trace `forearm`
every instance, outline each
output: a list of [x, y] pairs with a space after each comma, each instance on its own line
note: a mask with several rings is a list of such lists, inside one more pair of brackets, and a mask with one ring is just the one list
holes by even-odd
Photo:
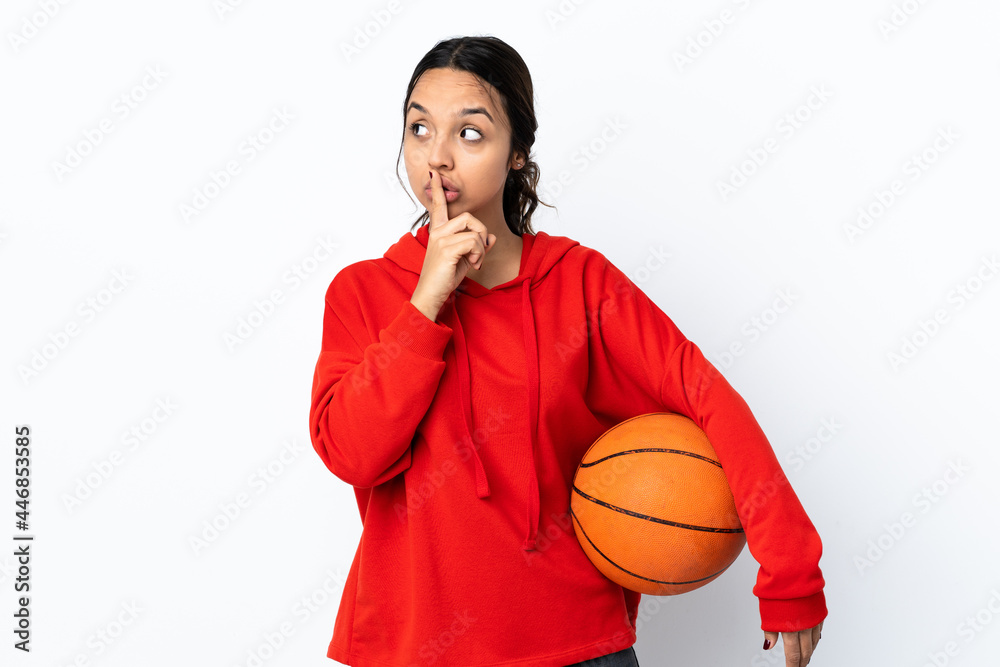
[[393, 321], [379, 332], [377, 341], [364, 348], [359, 357], [356, 343], [352, 354], [344, 334], [336, 335], [343, 324], [333, 314], [325, 320], [324, 346], [315, 369], [310, 416], [311, 435], [314, 447], [328, 469], [345, 482], [361, 488], [377, 485], [408, 469], [411, 459], [410, 446], [417, 427], [429, 408], [444, 370], [443, 352], [451, 334], [450, 328], [431, 321], [410, 302], [406, 301]]

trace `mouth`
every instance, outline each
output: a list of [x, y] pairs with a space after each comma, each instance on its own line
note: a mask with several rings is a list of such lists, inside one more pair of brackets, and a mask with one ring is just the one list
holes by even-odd
[[[447, 202], [452, 202], [456, 200], [459, 196], [459, 191], [444, 188], [444, 192], [445, 198]], [[426, 194], [429, 199], [433, 200], [433, 193], [432, 188], [428, 187], [424, 189]]]
[[[447, 192], [457, 192], [459, 191], [450, 180], [442, 176], [440, 176], [443, 189]], [[429, 181], [425, 183], [424, 189], [429, 191], [431, 188], [431, 182]]]

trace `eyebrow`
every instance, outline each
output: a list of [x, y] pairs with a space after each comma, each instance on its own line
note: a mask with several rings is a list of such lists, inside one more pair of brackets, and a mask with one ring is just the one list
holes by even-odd
[[[462, 117], [479, 114], [485, 115], [491, 122], [495, 124], [494, 119], [486, 109], [481, 107], [477, 107], [475, 108], [465, 108], [458, 112], [457, 116], [461, 118]], [[409, 112], [414, 109], [429, 116], [433, 115], [419, 103], [411, 101], [407, 109], [407, 116]]]

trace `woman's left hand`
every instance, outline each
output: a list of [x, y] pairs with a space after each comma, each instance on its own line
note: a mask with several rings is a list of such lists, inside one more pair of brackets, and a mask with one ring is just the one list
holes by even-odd
[[[809, 663], [814, 650], [821, 637], [823, 622], [821, 621], [817, 626], [795, 632], [788, 632], [782, 633], [784, 641], [784, 652], [786, 667], [804, 667]], [[774, 647], [777, 643], [779, 632], [764, 632], [768, 648]]]

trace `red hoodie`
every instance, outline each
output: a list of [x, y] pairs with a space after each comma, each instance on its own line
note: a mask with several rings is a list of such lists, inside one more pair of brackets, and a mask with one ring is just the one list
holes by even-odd
[[345, 266], [333, 279], [326, 294], [322, 342], [312, 388], [310, 428], [314, 448], [333, 475], [354, 487], [363, 529], [342, 596], [327, 656], [355, 667], [414, 667], [418, 665], [561, 667], [624, 649], [635, 642], [639, 595], [610, 581], [591, 563], [579, 543], [569, 517], [572, 480], [584, 453], [601, 434], [626, 419], [650, 412], [677, 412], [695, 420], [713, 444], [732, 490], [750, 550], [760, 567], [753, 593], [758, 597], [763, 630], [784, 632], [814, 627], [827, 615], [820, 567], [821, 541], [746, 403], [675, 325], [629, 278], [600, 253], [564, 236], [524, 234], [519, 276], [490, 290], [466, 277], [432, 322], [410, 302], [422, 268], [428, 237], [427, 225], [402, 236], [382, 257]]

